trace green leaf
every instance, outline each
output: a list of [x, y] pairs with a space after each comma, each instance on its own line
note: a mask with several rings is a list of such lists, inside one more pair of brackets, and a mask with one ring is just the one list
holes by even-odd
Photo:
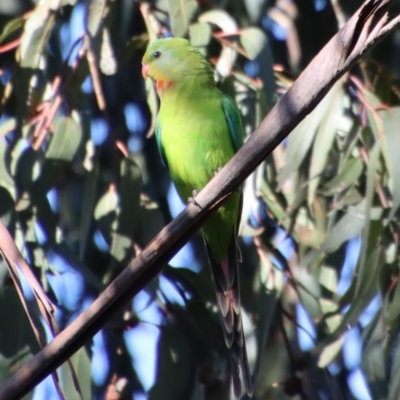
[[76, 389], [72, 378], [70, 369], [66, 362], [64, 363], [59, 370], [60, 385], [65, 398], [69, 400], [93, 399], [92, 392], [91, 362], [85, 348], [80, 348], [70, 359], [77, 376], [82, 396], [82, 398]]
[[121, 187], [120, 210], [118, 228], [119, 233], [132, 238], [138, 222], [140, 209], [140, 196], [142, 184], [142, 175], [140, 169], [134, 161], [128, 158], [124, 158], [121, 163], [120, 171], [121, 179]]
[[113, 189], [109, 189], [99, 200], [95, 208], [94, 212], [94, 216], [95, 220], [99, 220], [103, 218], [108, 217], [110, 214], [115, 212], [118, 206], [118, 202], [119, 200], [117, 192]]
[[87, 29], [89, 33], [92, 38], [96, 37], [100, 31], [103, 25], [104, 21], [104, 16], [105, 8], [108, 0], [89, 0], [87, 7], [88, 12], [87, 13]]
[[358, 276], [356, 289], [356, 293], [361, 289], [363, 274], [365, 270], [365, 260], [370, 257], [372, 251], [376, 248], [379, 238], [379, 234], [382, 228], [382, 221], [372, 221], [370, 220], [372, 204], [375, 191], [376, 175], [379, 164], [379, 157], [381, 153], [381, 147], [379, 142], [377, 142], [371, 152], [367, 172], [367, 187], [365, 199], [366, 199], [366, 207], [365, 211], [366, 221], [362, 234], [362, 246], [356, 271]]
[[308, 188], [308, 203], [311, 204], [313, 200], [324, 170], [328, 160], [328, 156], [330, 151], [336, 134], [337, 126], [337, 122], [341, 117], [343, 113], [343, 100], [344, 96], [343, 87], [343, 83], [340, 79], [333, 87], [331, 90], [331, 101], [328, 110], [324, 116], [318, 128], [313, 147], [311, 158], [311, 162], [309, 176], [310, 181]]
[[[345, 295], [347, 299], [351, 298], [350, 307], [344, 315], [341, 322], [334, 332], [327, 337], [327, 339], [320, 341], [312, 352], [319, 353], [330, 343], [334, 341], [351, 326], [355, 325], [360, 315], [370, 303], [371, 301], [378, 291], [378, 279], [380, 271], [383, 266], [385, 261], [385, 257], [383, 249], [379, 246], [375, 245], [370, 255], [365, 263], [364, 269], [365, 273], [362, 277], [355, 275], [357, 279], [353, 279], [352, 283]], [[356, 293], [356, 286], [359, 280], [362, 282], [361, 289]]]
[[[400, 397], [400, 345], [397, 340], [395, 348], [392, 366], [391, 368], [390, 381], [389, 379], [390, 385], [388, 400], [398, 400]], [[385, 364], [383, 359], [381, 364]]]
[[198, 3], [194, 0], [168, 0], [169, 15], [170, 17], [171, 30], [174, 37], [187, 37], [189, 29], [190, 24], [198, 8]]
[[200, 22], [206, 22], [216, 26], [220, 28], [223, 32], [228, 33], [237, 33], [238, 28], [237, 24], [235, 20], [229, 13], [224, 10], [218, 9], [213, 9], [201, 14], [198, 18]]
[[321, 284], [322, 285], [326, 288], [333, 293], [336, 293], [337, 290], [338, 276], [337, 270], [331, 267], [323, 265], [320, 269], [319, 280]]
[[191, 44], [196, 47], [204, 47], [208, 45], [211, 39], [212, 31], [211, 27], [209, 23], [201, 22], [199, 23], [195, 23], [190, 25], [189, 30], [189, 36]]
[[37, 177], [39, 170], [38, 168], [39, 152], [34, 152], [32, 148], [26, 146], [26, 142], [24, 139], [20, 139], [16, 144], [12, 151], [11, 156], [10, 171], [11, 175], [15, 180], [18, 186], [22, 190], [27, 190], [31, 184], [33, 180]]
[[400, 179], [397, 178], [400, 171], [400, 159], [398, 151], [400, 148], [400, 106], [389, 110], [381, 112], [380, 115], [382, 116], [383, 122], [385, 148], [384, 154], [387, 154], [387, 164], [390, 174], [390, 185], [392, 197], [392, 204], [388, 219], [391, 220], [394, 216], [400, 205]]
[[334, 252], [336, 250], [346, 241], [360, 234], [365, 225], [366, 217], [365, 211], [366, 205], [366, 201], [362, 200], [357, 206], [350, 206], [347, 213], [331, 228], [325, 240], [321, 246], [321, 250], [328, 253]]
[[23, 26], [24, 22], [24, 18], [20, 17], [19, 17], [12, 20], [6, 24], [0, 36], [0, 43], [1, 43], [9, 36], [15, 32]]
[[8, 148], [7, 144], [5, 140], [0, 140], [0, 184], [5, 187], [12, 193], [14, 192], [14, 182], [9, 172], [6, 160]]
[[[361, 367], [364, 372], [370, 392], [371, 398], [376, 399], [388, 399], [388, 367], [387, 360], [385, 356], [385, 348], [384, 343], [388, 335], [387, 328], [383, 322], [383, 309], [379, 309], [369, 324], [365, 329], [362, 336], [363, 346]], [[391, 389], [395, 380], [392, 374], [390, 384]]]
[[103, 31], [100, 54], [100, 61], [99, 65], [101, 72], [108, 76], [113, 75], [117, 72], [117, 61], [115, 55], [114, 50], [112, 46], [110, 33], [108, 28], [104, 27]]
[[252, 60], [256, 59], [261, 53], [264, 49], [268, 42], [267, 38], [264, 32], [260, 28], [254, 27], [249, 27], [241, 30], [240, 35], [240, 42], [246, 53], [249, 59]]
[[[113, 260], [119, 263], [127, 262], [134, 256], [133, 247], [133, 237], [137, 227], [139, 219], [140, 206], [141, 174], [140, 170], [134, 161], [128, 158], [124, 158], [121, 163], [121, 186], [117, 222], [117, 226], [112, 235], [111, 253]], [[110, 269], [114, 269], [114, 265], [112, 265]]]
[[52, 8], [54, 2], [54, 6], [58, 3], [50, 0], [47, 0], [40, 3], [34, 10], [24, 25], [24, 31], [21, 38], [20, 52], [21, 62], [21, 68], [30, 68], [35, 69], [39, 68], [39, 63], [46, 44], [49, 38], [55, 22], [55, 12], [58, 7], [55, 9]]
[[142, 198], [137, 231], [135, 236], [138, 241], [140, 246], [146, 246], [160, 231], [164, 227], [165, 223], [164, 219], [160, 210], [156, 203], [152, 202], [145, 198]]
[[[358, 300], [353, 302], [346, 316], [345, 321], [355, 321], [354, 317], [358, 315], [362, 311], [377, 292], [378, 286], [377, 287], [379, 273], [385, 262], [384, 250], [375, 241], [374, 244], [371, 240], [369, 244], [373, 246], [365, 263], [359, 268], [361, 265], [359, 261], [355, 275], [359, 288], [356, 287], [355, 298]], [[379, 239], [379, 234], [374, 235], [377, 242]], [[375, 225], [380, 225], [378, 221]]]
[[[0, 382], [4, 383], [13, 376], [14, 372], [18, 370], [31, 359], [33, 355], [28, 345], [24, 347], [16, 353], [10, 356], [6, 356], [2, 353], [0, 353]], [[34, 392], [32, 390], [30, 393], [23, 397], [23, 400], [30, 400], [33, 396]], [[15, 331], [11, 332], [10, 331], [10, 335], [15, 335]]]
[[338, 175], [331, 179], [322, 189], [322, 193], [327, 196], [330, 196], [342, 192], [346, 189], [357, 182], [363, 171], [363, 161], [359, 158], [350, 158], [344, 165], [341, 169]]
[[92, 170], [86, 174], [84, 192], [82, 209], [80, 229], [79, 232], [79, 260], [82, 261], [86, 250], [88, 240], [90, 235], [89, 234], [90, 228], [92, 223], [93, 213], [95, 206], [97, 195], [97, 190], [99, 178], [100, 171], [99, 170], [99, 157], [95, 157], [93, 164]]
[[18, 369], [32, 357], [32, 352], [35, 353], [40, 349], [34, 335], [27, 316], [14, 286], [0, 287], [0, 317], [2, 321], [8, 321], [1, 326], [0, 333], [0, 378], [1, 382], [5, 382], [10, 377], [14, 371]]
[[275, 101], [276, 86], [273, 65], [274, 62], [271, 48], [267, 36], [261, 29], [255, 27], [251, 27], [242, 30], [240, 36], [240, 43], [246, 52], [249, 59], [254, 61], [256, 58], [260, 68], [259, 76], [263, 82], [263, 89], [262, 93], [264, 94], [266, 101], [266, 108], [259, 122], [257, 120], [257, 126], [266, 115], [266, 114], [272, 107]]
[[400, 279], [397, 283], [395, 292], [388, 311], [386, 319], [387, 324], [392, 324], [398, 317], [400, 313]]
[[113, 237], [112, 235], [116, 229], [117, 223], [117, 213], [118, 209], [119, 197], [115, 189], [110, 188], [99, 200], [95, 208], [94, 212], [94, 216], [96, 223], [108, 245], [111, 246]]
[[214, 303], [216, 300], [215, 295], [215, 291], [214, 286], [211, 279], [205, 279], [203, 275], [194, 272], [186, 268], [175, 268], [168, 266], [163, 270], [163, 275], [174, 284], [179, 284], [183, 289], [191, 294], [196, 300], [200, 300], [205, 303]]
[[157, 349], [158, 358], [157, 363], [157, 369], [155, 383], [150, 392], [149, 400], [157, 400], [161, 399], [170, 400], [190, 398], [194, 386], [195, 370], [191, 356], [192, 352], [186, 339], [182, 332], [173, 327], [168, 326], [164, 326], [159, 328], [161, 334]]
[[329, 344], [324, 348], [319, 356], [318, 361], [318, 367], [320, 368], [324, 368], [326, 367], [334, 361], [339, 354], [343, 346], [344, 338], [344, 336], [340, 336], [337, 340], [332, 343]]
[[317, 129], [326, 115], [331, 107], [335, 93], [338, 84], [337, 83], [318, 105], [289, 135], [287, 147], [285, 155], [286, 163], [285, 167], [279, 172], [278, 179], [280, 187], [294, 172], [296, 172], [303, 161], [313, 142]]
[[73, 117], [62, 117], [58, 119], [55, 127], [53, 136], [46, 154], [46, 158], [61, 161], [71, 162], [79, 148], [82, 138], [82, 128], [79, 122], [77, 122]]
[[0, 187], [0, 217], [5, 225], [7, 226], [10, 222], [11, 218], [13, 214], [14, 204], [14, 200], [9, 191], [5, 188], [1, 186]]

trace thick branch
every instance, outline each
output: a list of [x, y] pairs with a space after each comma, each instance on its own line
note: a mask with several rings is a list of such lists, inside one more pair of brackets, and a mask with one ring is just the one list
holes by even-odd
[[331, 87], [361, 56], [400, 22], [400, 16], [388, 23], [387, 9], [392, 0], [367, 0], [348, 22], [330, 41], [314, 59], [286, 94], [263, 121], [243, 147], [236, 155], [196, 197], [196, 202], [201, 205], [201, 209], [191, 204], [154, 239], [105, 290], [92, 305], [40, 352], [10, 378], [0, 389], [1, 400], [19, 399], [66, 360], [97, 332], [120, 309], [154, 277], [158, 274], [169, 260], [201, 225], [222, 199], [242, 184], [245, 179], [265, 158], [318, 103]]

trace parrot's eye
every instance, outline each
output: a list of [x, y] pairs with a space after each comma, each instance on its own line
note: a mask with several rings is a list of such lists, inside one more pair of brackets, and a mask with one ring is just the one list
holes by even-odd
[[156, 50], [153, 54], [154, 58], [157, 59], [161, 56], [161, 52], [157, 51]]

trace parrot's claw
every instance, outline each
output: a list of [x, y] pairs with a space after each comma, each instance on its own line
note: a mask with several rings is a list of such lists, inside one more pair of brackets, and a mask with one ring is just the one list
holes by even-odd
[[197, 190], [193, 190], [192, 195], [194, 197], [189, 197], [188, 201], [189, 203], [193, 203], [193, 204], [201, 209], [202, 209], [202, 208], [199, 203], [196, 202], [195, 197], [198, 195], [199, 191]]
[[221, 171], [222, 167], [220, 167], [214, 172], [214, 176], [215, 176]]

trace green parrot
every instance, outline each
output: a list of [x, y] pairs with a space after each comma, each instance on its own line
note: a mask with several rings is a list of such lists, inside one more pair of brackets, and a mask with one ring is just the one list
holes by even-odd
[[[155, 129], [156, 140], [161, 156], [182, 199], [186, 201], [197, 191], [202, 189], [213, 177], [217, 171], [227, 163], [243, 144], [243, 130], [239, 111], [234, 101], [219, 90], [215, 84], [213, 68], [200, 52], [185, 39], [177, 38], [155, 40], [148, 48], [142, 60], [142, 73], [145, 78], [150, 77], [155, 83], [157, 92], [161, 102]], [[241, 394], [241, 382], [239, 371], [240, 365], [247, 394], [252, 395], [252, 385], [242, 325], [237, 257], [238, 253], [236, 241], [241, 212], [242, 194], [238, 192], [230, 195], [223, 203], [217, 212], [210, 217], [203, 226], [202, 231], [215, 284], [217, 300], [225, 342], [231, 353], [231, 370], [234, 392], [237, 399]]]

